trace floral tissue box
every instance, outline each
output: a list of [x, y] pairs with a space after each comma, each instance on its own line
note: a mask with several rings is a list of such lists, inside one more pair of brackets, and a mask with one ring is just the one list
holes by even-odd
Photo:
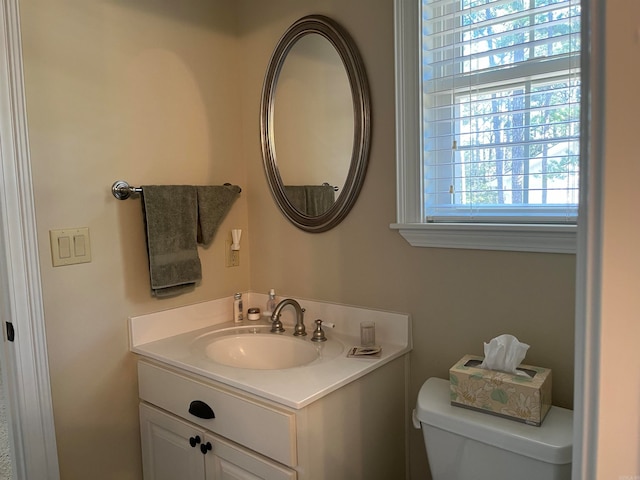
[[531, 425], [540, 426], [551, 406], [552, 380], [551, 370], [543, 368], [521, 364], [517, 370], [527, 375], [523, 376], [485, 369], [477, 367], [484, 361], [482, 357], [470, 355], [466, 355], [450, 369], [450, 382], [451, 404], [457, 406], [492, 414]]

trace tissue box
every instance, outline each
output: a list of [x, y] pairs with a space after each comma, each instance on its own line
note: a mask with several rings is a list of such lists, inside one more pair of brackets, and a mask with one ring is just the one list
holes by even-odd
[[483, 357], [466, 355], [450, 369], [450, 382], [451, 404], [507, 418], [535, 426], [540, 426], [551, 406], [552, 391], [551, 386], [552, 379], [551, 370], [543, 368], [521, 364], [517, 369], [528, 374], [524, 376], [484, 369], [477, 367], [483, 362]]

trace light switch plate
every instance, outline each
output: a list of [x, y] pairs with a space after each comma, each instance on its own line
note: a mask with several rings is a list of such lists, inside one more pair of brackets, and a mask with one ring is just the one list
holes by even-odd
[[52, 258], [53, 267], [82, 263], [86, 263], [91, 261], [91, 254], [89, 234], [89, 230], [86, 226], [82, 228], [76, 228], [57, 230], [50, 230], [50, 239]]
[[239, 266], [240, 262], [240, 250], [231, 250], [231, 241], [227, 240], [225, 243], [225, 267], [235, 267]]

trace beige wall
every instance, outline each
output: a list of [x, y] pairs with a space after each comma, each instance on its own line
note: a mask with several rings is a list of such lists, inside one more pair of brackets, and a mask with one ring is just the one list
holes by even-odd
[[[410, 403], [427, 376], [446, 376], [448, 367], [466, 353], [482, 353], [482, 342], [501, 333], [512, 333], [532, 345], [526, 360], [554, 369], [554, 402], [571, 407], [573, 377], [574, 256], [413, 248], [387, 226], [395, 220], [393, 37], [392, 0], [242, 0], [180, 0], [31, 0], [21, 2], [27, 101], [54, 410], [62, 479], [138, 479], [140, 475], [134, 360], [128, 352], [126, 317], [232, 294], [236, 290], [268, 291], [269, 287], [290, 295], [411, 313], [414, 332]], [[370, 81], [373, 106], [373, 136], [369, 168], [364, 187], [351, 215], [333, 231], [313, 235], [297, 230], [276, 210], [265, 182], [261, 162], [258, 125], [259, 98], [265, 68], [274, 45], [289, 24], [307, 13], [329, 14], [350, 31], [362, 53]], [[111, 182], [121, 178], [133, 183], [238, 183], [244, 191], [209, 249], [200, 249], [204, 282], [194, 293], [160, 302], [149, 295], [140, 200], [116, 201], [109, 192]], [[88, 264], [56, 268], [51, 267], [48, 236], [50, 228], [89, 226], [94, 260]], [[241, 268], [224, 268], [223, 239], [234, 227], [244, 228]], [[426, 462], [420, 433], [411, 431], [414, 478], [423, 478]]]
[[[240, 102], [237, 69], [232, 68], [238, 55], [234, 1], [209, 1], [29, 0], [21, 3], [26, 93], [51, 380], [61, 473], [62, 479], [141, 479], [134, 358], [128, 352], [127, 316], [225, 296], [249, 286], [248, 261], [236, 269], [224, 269], [223, 240], [232, 227], [246, 228], [247, 203], [245, 194], [237, 201], [209, 249], [199, 249], [204, 271], [202, 285], [192, 293], [162, 301], [150, 297], [140, 200], [117, 201], [110, 193], [111, 183], [121, 178], [135, 185], [176, 183], [197, 184], [237, 183], [247, 191], [245, 170], [240, 158], [241, 120], [237, 106]], [[52, 229], [89, 226], [93, 259], [89, 264], [52, 268], [47, 231]]]

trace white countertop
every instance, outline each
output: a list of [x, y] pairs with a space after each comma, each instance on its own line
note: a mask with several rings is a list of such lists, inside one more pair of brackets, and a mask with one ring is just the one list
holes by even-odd
[[[205, 377], [296, 409], [301, 408], [403, 355], [411, 350], [410, 324], [408, 315], [370, 310], [306, 300], [299, 300], [306, 309], [305, 319], [308, 335], [295, 341], [310, 342], [314, 318], [320, 318], [337, 326], [333, 329], [324, 327], [328, 342], [314, 345], [322, 351], [333, 352], [306, 365], [282, 370], [259, 370], [230, 367], [212, 361], [194, 346], [198, 338], [215, 331], [237, 327], [233, 322], [223, 321], [230, 318], [231, 299], [221, 299], [143, 316], [130, 318], [131, 344], [132, 352]], [[380, 358], [348, 358], [347, 353], [349, 348], [359, 344], [359, 321], [367, 319], [376, 321], [377, 344], [383, 348]], [[260, 305], [267, 300], [265, 295], [247, 294], [248, 301]], [[287, 331], [283, 335], [293, 335], [290, 323], [283, 319]], [[246, 326], [257, 323], [245, 321]]]

